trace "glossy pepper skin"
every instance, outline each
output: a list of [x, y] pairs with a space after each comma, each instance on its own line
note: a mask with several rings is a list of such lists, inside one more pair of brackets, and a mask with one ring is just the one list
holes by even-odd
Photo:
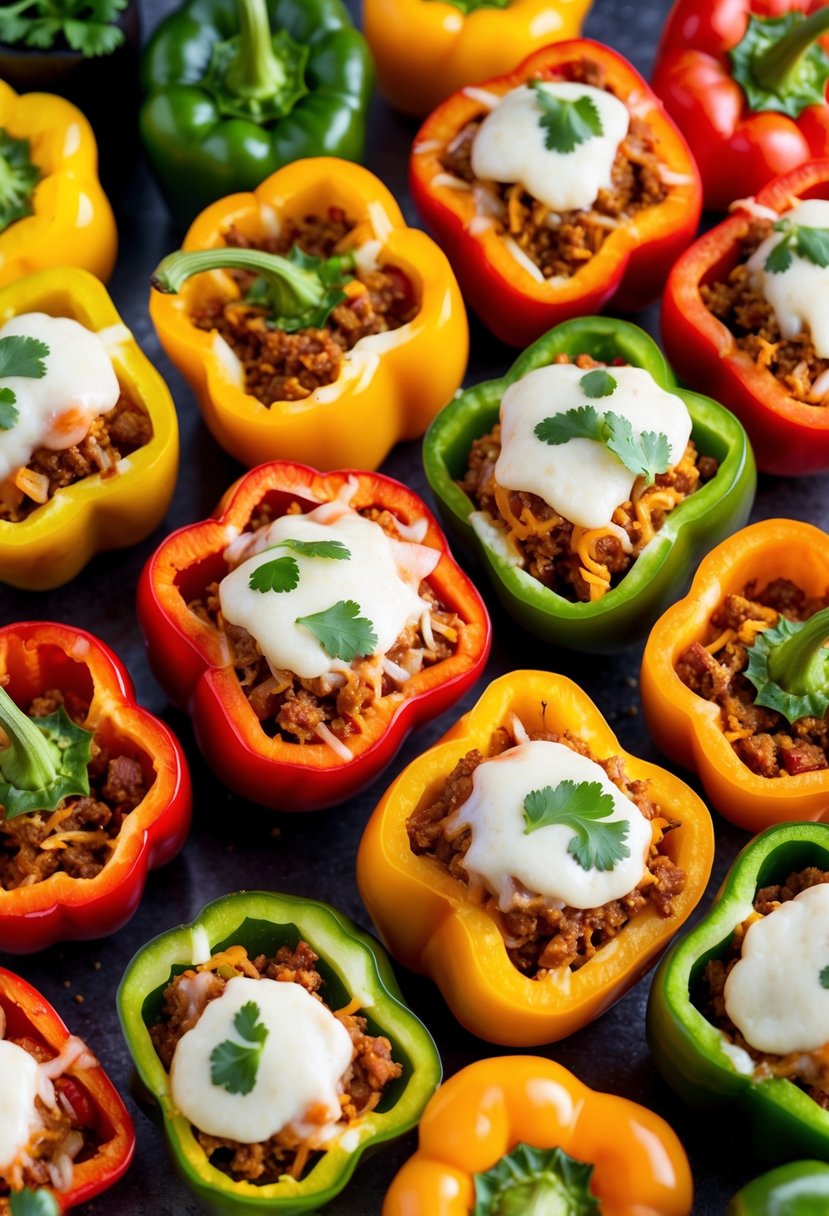
[[94, 474], [60, 490], [20, 522], [0, 521], [0, 581], [28, 590], [47, 590], [72, 580], [96, 553], [135, 544], [144, 539], [161, 521], [172, 497], [178, 468], [179, 443], [176, 412], [167, 386], [123, 323], [104, 287], [87, 271], [66, 267], [36, 273], [0, 289], [0, 322], [24, 313], [40, 311], [73, 319], [96, 333], [106, 332], [114, 368], [125, 394], [143, 407], [152, 422], [153, 434], [149, 442], [133, 452], [114, 476]]
[[[639, 980], [703, 895], [713, 861], [713, 832], [709, 814], [697, 795], [669, 773], [624, 752], [594, 703], [569, 678], [545, 672], [515, 671], [492, 682], [474, 707], [449, 730], [442, 740], [409, 765], [384, 794], [366, 828], [357, 858], [357, 881], [363, 900], [391, 954], [406, 966], [432, 977], [458, 1021], [473, 1033], [489, 1041], [515, 1047], [532, 1046], [563, 1038], [595, 1019]], [[602, 950], [570, 976], [566, 990], [551, 973], [544, 979], [528, 979], [509, 960], [503, 938], [493, 918], [469, 896], [468, 887], [431, 858], [411, 851], [406, 828], [407, 819], [424, 799], [436, 795], [459, 759], [476, 747], [486, 755], [493, 730], [509, 724], [515, 714], [528, 732], [571, 730], [600, 758], [620, 755], [630, 778], [650, 780], [654, 799], [665, 809], [666, 816], [682, 823], [669, 836], [671, 857], [686, 874], [685, 890], [675, 899], [675, 915], [664, 920], [648, 906], [625, 926], [604, 958]]]
[[508, 72], [527, 55], [555, 41], [578, 37], [591, 0], [513, 0], [505, 5], [447, 0], [365, 0], [363, 11], [364, 30], [376, 67], [379, 87], [396, 109], [422, 118], [452, 93], [469, 84]]
[[123, 746], [124, 753], [139, 759], [149, 784], [143, 801], [124, 817], [117, 845], [102, 871], [92, 879], [76, 879], [63, 872], [13, 890], [0, 890], [0, 949], [14, 953], [31, 953], [60, 941], [96, 939], [116, 932], [134, 914], [142, 897], [149, 870], [167, 864], [181, 849], [189, 831], [192, 799], [189, 769], [179, 742], [164, 723], [136, 704], [133, 684], [124, 666], [105, 644], [91, 634], [69, 625], [47, 622], [23, 622], [0, 628], [0, 675], [8, 677], [7, 692], [18, 705], [25, 706], [49, 689], [74, 692], [91, 701], [86, 727]]
[[[560, 324], [522, 353], [503, 378], [473, 386], [448, 404], [429, 429], [423, 447], [424, 467], [441, 516], [449, 531], [480, 557], [504, 607], [519, 624], [544, 641], [578, 650], [606, 652], [621, 648], [642, 637], [664, 606], [677, 596], [698, 558], [717, 540], [745, 523], [754, 497], [756, 476], [752, 452], [742, 427], [731, 414], [714, 400], [677, 388], [673, 373], [652, 338], [629, 322], [590, 316]], [[672, 511], [657, 534], [618, 585], [595, 602], [571, 603], [510, 563], [475, 531], [469, 519], [476, 507], [457, 483], [464, 474], [473, 440], [487, 433], [498, 420], [500, 401], [507, 387], [536, 368], [551, 364], [560, 352], [574, 358], [582, 352], [610, 365], [616, 359], [647, 370], [660, 386], [683, 398], [693, 421], [692, 437], [702, 453], [714, 455], [720, 463], [715, 477]]]
[[[738, 259], [739, 240], [747, 233], [752, 217], [748, 211], [738, 206], [726, 219], [705, 234], [681, 256], [671, 272], [664, 295], [661, 327], [666, 353], [683, 379], [729, 404], [748, 431], [760, 470], [783, 476], [802, 475], [829, 470], [829, 418], [825, 409], [796, 400], [770, 370], [758, 366], [748, 353], [739, 350], [729, 329], [707, 309], [700, 296], [700, 284], [726, 278]], [[755, 202], [777, 213], [787, 212], [803, 198], [829, 198], [829, 160], [811, 161], [772, 181], [758, 193]]]
[[[325, 155], [360, 161], [363, 155], [366, 113], [374, 77], [369, 51], [340, 0], [250, 0], [188, 0], [157, 27], [142, 57], [142, 81], [147, 94], [139, 120], [147, 153], [177, 224], [183, 228], [204, 206], [234, 191], [251, 190], [273, 171], [298, 159]], [[246, 60], [234, 77], [224, 69], [215, 75], [212, 66], [222, 44], [241, 33], [248, 39]], [[274, 107], [272, 73], [280, 76], [305, 59], [297, 88]], [[262, 19], [266, 18], [271, 35], [288, 43], [276, 49], [278, 66], [262, 65], [268, 41]]]
[[[198, 745], [223, 782], [242, 796], [263, 805], [290, 811], [312, 810], [335, 804], [353, 796], [391, 761], [408, 732], [450, 707], [481, 675], [490, 649], [490, 624], [477, 590], [452, 559], [443, 536], [422, 500], [401, 484], [379, 474], [343, 471], [321, 474], [305, 466], [276, 461], [248, 473], [227, 492], [216, 517], [174, 532], [147, 562], [138, 587], [138, 612], [153, 670], [174, 703], [192, 713]], [[404, 694], [383, 697], [371, 717], [363, 718], [361, 734], [349, 737], [352, 760], [345, 762], [326, 744], [292, 744], [266, 735], [242, 690], [224, 637], [193, 614], [186, 605], [210, 581], [223, 577], [227, 568], [221, 555], [232, 536], [244, 530], [262, 502], [270, 503], [276, 519], [295, 501], [307, 509], [334, 498], [352, 478], [358, 486], [350, 504], [357, 510], [374, 506], [388, 509], [407, 525], [424, 518], [429, 525], [422, 543], [442, 551], [441, 561], [427, 580], [440, 601], [453, 609], [465, 623], [455, 655], [412, 676]]]
[[[163, 1119], [165, 1139], [172, 1160], [183, 1181], [205, 1209], [216, 1216], [253, 1216], [254, 1212], [289, 1216], [317, 1210], [344, 1189], [364, 1152], [413, 1128], [441, 1077], [441, 1062], [429, 1032], [404, 1004], [387, 957], [373, 939], [335, 909], [317, 901], [265, 892], [245, 892], [224, 897], [206, 906], [192, 923], [167, 931], [140, 949], [126, 970], [117, 995], [118, 1011], [126, 1043], [143, 1086]], [[186, 1118], [175, 1111], [168, 1078], [147, 1031], [161, 1011], [161, 995], [173, 972], [208, 960], [213, 952], [235, 943], [246, 947], [250, 955], [272, 954], [281, 946], [303, 939], [320, 957], [325, 983], [322, 996], [332, 1009], [346, 1007], [357, 994], [364, 1000], [359, 1013], [368, 1018], [374, 1031], [391, 1040], [393, 1058], [403, 1065], [404, 1072], [391, 1091], [390, 1098], [350, 1128], [359, 1142], [348, 1152], [336, 1142], [299, 1181], [284, 1175], [278, 1182], [262, 1186], [234, 1180], [210, 1163]]]
[[699, 981], [705, 962], [724, 953], [734, 930], [751, 914], [756, 891], [763, 886], [783, 882], [790, 873], [812, 866], [829, 869], [829, 824], [791, 823], [770, 828], [751, 841], [738, 856], [712, 906], [695, 928], [669, 951], [654, 977], [647, 1012], [647, 1035], [651, 1054], [662, 1075], [686, 1103], [699, 1107], [728, 1107], [742, 1131], [769, 1162], [810, 1156], [829, 1161], [829, 1114], [793, 1082], [776, 1077], [755, 1081], [749, 1073], [740, 1072], [724, 1050], [725, 1038], [692, 1003], [690, 991]]
[[734, 79], [731, 53], [745, 35], [750, 16], [775, 19], [792, 13], [815, 14], [826, 7], [825, 0], [676, 0], [661, 38], [652, 79], [653, 87], [688, 142], [701, 172], [706, 209], [726, 210], [734, 200], [756, 193], [777, 175], [790, 172], [809, 159], [829, 155], [829, 107], [824, 94], [821, 102], [807, 106], [795, 117], [771, 108], [775, 101], [756, 109], [752, 106], [742, 86]]
[[113, 212], [97, 178], [98, 153], [92, 130], [82, 112], [61, 97], [45, 93], [32, 93], [20, 96], [0, 79], [0, 129], [15, 139], [29, 141], [31, 159], [41, 173], [32, 197], [32, 214], [12, 223], [0, 233], [0, 289], [24, 276], [47, 267], [71, 265], [89, 271], [105, 282], [113, 270], [117, 248], [117, 234]]
[[751, 1182], [732, 1198], [725, 1216], [821, 1216], [829, 1206], [829, 1165], [818, 1161], [796, 1161], [765, 1173]]
[[529, 56], [513, 72], [478, 84], [479, 88], [502, 96], [532, 79], [556, 79], [573, 63], [592, 62], [604, 69], [608, 85], [645, 120], [657, 139], [659, 159], [676, 178], [664, 200], [619, 226], [579, 271], [564, 282], [540, 281], [517, 261], [492, 225], [472, 233], [469, 225], [476, 215], [474, 193], [439, 183], [445, 172], [439, 157], [467, 123], [488, 113], [482, 101], [462, 90], [452, 95], [429, 116], [415, 138], [408, 171], [413, 201], [424, 222], [448, 254], [465, 298], [495, 336], [512, 345], [524, 346], [561, 321], [598, 311], [611, 300], [619, 311], [634, 311], [645, 306], [661, 292], [669, 266], [694, 237], [701, 211], [701, 189], [697, 170], [683, 139], [641, 76], [616, 52], [591, 40], [571, 40], [544, 48]]
[[[62, 1212], [84, 1204], [114, 1184], [127, 1170], [132, 1160], [135, 1147], [135, 1134], [131, 1117], [110, 1079], [99, 1065], [84, 1067], [77, 1061], [65, 1072], [64, 1093], [70, 1104], [82, 1109], [101, 1141], [98, 1150], [87, 1159], [73, 1165], [71, 1188], [54, 1194]], [[26, 980], [0, 966], [0, 1009], [5, 1016], [6, 1029], [4, 1038], [25, 1038], [46, 1049], [50, 1057], [58, 1055], [70, 1037], [70, 1033], [53, 1007]]]
[[475, 1206], [474, 1175], [488, 1170], [520, 1142], [543, 1149], [560, 1147], [579, 1162], [596, 1163], [589, 1194], [599, 1201], [602, 1216], [691, 1216], [693, 1185], [686, 1155], [675, 1133], [658, 1115], [626, 1099], [593, 1091], [557, 1062], [542, 1057], [510, 1056], [478, 1060], [447, 1080], [429, 1102], [420, 1122], [418, 1150], [395, 1176], [384, 1202], [381, 1216], [468, 1216]]
[[742, 594], [745, 584], [755, 578], [760, 589], [776, 578], [789, 578], [810, 595], [822, 595], [829, 584], [829, 536], [818, 528], [798, 520], [765, 520], [745, 528], [718, 546], [701, 562], [687, 596], [671, 607], [654, 626], [645, 649], [640, 676], [640, 691], [648, 729], [659, 748], [675, 762], [696, 771], [711, 803], [721, 815], [751, 833], [782, 821], [817, 820], [829, 812], [829, 770], [818, 770], [770, 778], [759, 776], [740, 760], [723, 733], [719, 707], [697, 695], [680, 680], [674, 668], [679, 656], [693, 642], [708, 638], [710, 615], [728, 594]]
[[192, 325], [190, 313], [212, 297], [236, 298], [239, 292], [229, 275], [205, 274], [189, 279], [175, 297], [152, 292], [149, 311], [166, 352], [192, 386], [209, 429], [221, 446], [250, 468], [266, 459], [291, 459], [326, 469], [347, 466], [375, 469], [398, 440], [417, 438], [462, 382], [468, 355], [468, 328], [461, 294], [445, 256], [423, 232], [406, 226], [397, 203], [378, 179], [366, 169], [331, 157], [299, 161], [273, 174], [251, 194], [236, 194], [213, 205], [196, 219], [183, 242], [185, 251], [223, 247], [224, 235], [233, 224], [253, 240], [267, 237], [276, 219], [298, 219], [308, 214], [328, 215], [330, 207], [339, 207], [361, 227], [362, 243], [380, 240], [379, 260], [399, 268], [411, 280], [420, 298], [420, 309], [412, 321], [392, 333], [366, 338], [344, 359], [339, 379], [300, 402], [276, 402], [267, 408], [244, 390], [215, 349], [214, 335]]

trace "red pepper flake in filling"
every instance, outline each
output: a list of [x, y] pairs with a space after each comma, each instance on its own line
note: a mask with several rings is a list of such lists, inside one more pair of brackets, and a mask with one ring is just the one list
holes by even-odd
[[775, 625], [781, 615], [793, 621], [804, 621], [829, 604], [829, 595], [810, 598], [795, 583], [783, 578], [773, 580], [761, 592], [755, 579], [746, 584], [741, 594], [729, 595], [711, 617], [705, 642], [693, 642], [678, 658], [675, 669], [681, 681], [696, 694], [720, 706], [722, 730], [738, 757], [754, 772], [763, 777], [791, 776], [829, 767], [829, 725], [826, 718], [803, 717], [790, 724], [782, 714], [754, 703], [756, 690], [742, 673], [748, 664], [749, 649], [758, 633]]
[[[548, 971], [566, 967], [576, 971], [622, 930], [629, 920], [650, 903], [664, 919], [674, 914], [672, 901], [684, 888], [685, 874], [664, 851], [664, 836], [679, 823], [663, 819], [661, 809], [647, 794], [648, 782], [628, 780], [620, 756], [598, 759], [584, 742], [568, 732], [530, 733], [530, 740], [540, 739], [563, 744], [601, 766], [610, 779], [653, 825], [653, 840], [648, 854], [646, 874], [636, 888], [624, 897], [594, 909], [556, 908], [538, 894], [507, 913], [499, 911], [497, 896], [487, 896], [484, 905], [504, 936], [511, 963], [530, 978], [542, 978]], [[411, 851], [431, 857], [461, 883], [469, 883], [463, 860], [472, 840], [469, 828], [456, 837], [447, 831], [450, 819], [472, 793], [472, 774], [480, 764], [513, 746], [512, 735], [503, 727], [493, 733], [486, 758], [478, 749], [468, 752], [455, 766], [435, 800], [415, 811], [406, 822]]]

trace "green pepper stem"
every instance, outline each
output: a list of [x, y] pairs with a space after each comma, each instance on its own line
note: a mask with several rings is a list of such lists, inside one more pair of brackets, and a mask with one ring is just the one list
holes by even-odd
[[15, 704], [5, 690], [0, 687], [0, 725], [10, 741], [10, 745], [0, 752], [0, 771], [5, 781], [22, 790], [40, 790], [54, 782], [58, 775], [59, 750], [47, 740], [31, 719]]
[[325, 295], [325, 287], [318, 274], [300, 267], [280, 256], [257, 250], [223, 247], [214, 249], [187, 252], [178, 251], [165, 257], [156, 269], [151, 279], [152, 287], [165, 294], [176, 294], [190, 276], [214, 269], [230, 269], [251, 271], [266, 281], [273, 310], [283, 316], [299, 316], [310, 308], [318, 307]]
[[823, 7], [798, 24], [763, 53], [755, 59], [751, 71], [757, 83], [770, 93], [781, 95], [785, 93], [797, 71], [803, 56], [812, 44], [823, 34], [829, 31], [829, 7]]
[[579, 1216], [584, 1209], [579, 1201], [567, 1187], [557, 1178], [546, 1175], [531, 1182], [522, 1183], [501, 1193], [496, 1201], [496, 1205], [490, 1209], [491, 1216]]
[[791, 637], [770, 647], [768, 658], [769, 678], [786, 692], [803, 696], [819, 691], [825, 686], [825, 643], [829, 637], [829, 607], [815, 614], [807, 620], [801, 629]]
[[243, 99], [261, 100], [269, 97], [284, 88], [287, 77], [285, 66], [274, 52], [266, 4], [266, 0], [236, 0], [240, 27], [238, 50], [227, 67], [225, 79], [226, 86], [231, 93]]

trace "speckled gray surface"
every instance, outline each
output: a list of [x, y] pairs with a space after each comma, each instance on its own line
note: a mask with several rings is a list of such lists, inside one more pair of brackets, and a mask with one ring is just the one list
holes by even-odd
[[[114, 1012], [114, 989], [132, 952], [157, 932], [191, 917], [210, 899], [243, 887], [262, 887], [325, 898], [367, 926], [353, 878], [354, 857], [361, 830], [387, 780], [442, 733], [456, 714], [448, 714], [409, 740], [388, 774], [356, 801], [318, 816], [273, 815], [238, 801], [217, 783], [198, 755], [187, 720], [170, 709], [147, 667], [134, 613], [135, 584], [144, 559], [170, 529], [204, 516], [241, 469], [214, 444], [204, 427], [190, 391], [160, 351], [146, 309], [147, 279], [158, 258], [178, 243], [144, 164], [138, 160], [130, 182], [116, 196], [122, 253], [110, 288], [120, 311], [171, 386], [181, 420], [183, 463], [175, 498], [165, 524], [139, 548], [98, 558], [67, 588], [50, 594], [23, 594], [0, 588], [0, 622], [39, 617], [70, 621], [99, 633], [127, 663], [143, 704], [162, 715], [180, 735], [191, 763], [196, 790], [193, 835], [180, 858], [151, 877], [143, 904], [131, 924], [109, 940], [55, 948], [35, 957], [2, 959], [43, 990], [74, 1029], [88, 1039], [124, 1095], [128, 1092], [130, 1068]], [[599, 1021], [562, 1043], [539, 1051], [567, 1065], [587, 1084], [641, 1101], [670, 1120], [688, 1149], [697, 1187], [696, 1214], [723, 1214], [728, 1197], [765, 1165], [749, 1157], [735, 1121], [691, 1111], [677, 1103], [650, 1062], [644, 1035], [644, 1012], [649, 982], [643, 981]], [[614, 723], [624, 748], [659, 762], [641, 724], [636, 687], [639, 650], [611, 659], [584, 658], [548, 649], [526, 638], [493, 606], [496, 643], [490, 667], [491, 676], [526, 665], [562, 671], [580, 682]], [[200, 1209], [174, 1176], [157, 1129], [136, 1109], [137, 1153], [133, 1168], [117, 1187], [88, 1207], [89, 1214], [194, 1216]], [[649, 69], [667, 2], [597, 0], [586, 31], [624, 53], [644, 72]], [[397, 969], [406, 997], [435, 1035], [447, 1075], [477, 1058], [498, 1052], [459, 1029], [431, 983]], [[368, 164], [396, 193], [410, 222], [416, 221], [405, 191], [405, 161], [416, 124], [399, 118], [377, 99], [370, 114]], [[333, 1216], [379, 1216], [383, 1194], [393, 1173], [415, 1146], [414, 1135], [363, 1163], [349, 1189], [326, 1209]], [[762, 479], [753, 518], [790, 515], [827, 525], [827, 476], [792, 481]], [[513, 354], [474, 324], [470, 384], [502, 372]], [[396, 449], [383, 469], [425, 493], [417, 444]], [[746, 836], [717, 819], [717, 862], [705, 906]], [[170, 0], [143, 0], [145, 29], [174, 7]], [[640, 319], [653, 330], [655, 310]]]

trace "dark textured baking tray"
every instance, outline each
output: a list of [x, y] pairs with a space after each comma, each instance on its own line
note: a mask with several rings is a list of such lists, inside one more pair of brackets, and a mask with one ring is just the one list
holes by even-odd
[[[175, 497], [165, 524], [139, 548], [98, 557], [68, 587], [49, 593], [23, 593], [0, 587], [0, 623], [30, 618], [66, 620], [98, 633], [127, 663], [142, 703], [165, 718], [180, 736], [191, 764], [195, 790], [194, 827], [184, 853], [166, 869], [151, 876], [141, 909], [129, 925], [112, 938], [92, 943], [69, 944], [26, 958], [1, 957], [43, 991], [74, 1030], [87, 1039], [124, 1095], [129, 1091], [130, 1067], [115, 1013], [114, 992], [127, 961], [141, 944], [163, 929], [193, 917], [208, 899], [243, 888], [263, 888], [324, 898], [369, 927], [352, 876], [361, 830], [387, 781], [445, 730], [455, 715], [450, 713], [410, 739], [389, 771], [360, 798], [319, 816], [268, 813], [237, 799], [218, 784], [199, 757], [187, 718], [171, 710], [148, 669], [134, 611], [135, 586], [143, 561], [169, 530], [205, 516], [242, 469], [219, 449], [203, 426], [192, 394], [162, 354], [147, 314], [148, 279], [159, 258], [180, 243], [130, 130], [123, 137], [135, 145], [134, 171], [114, 197], [122, 246], [110, 290], [124, 318], [168, 382], [179, 410], [183, 460]], [[739, 1125], [683, 1107], [663, 1083], [650, 1060], [643, 1030], [648, 983], [646, 979], [592, 1026], [541, 1052], [561, 1062], [592, 1086], [629, 1097], [656, 1110], [674, 1126], [689, 1153], [697, 1187], [696, 1214], [718, 1216], [735, 1190], [764, 1168], [741, 1143]], [[487, 592], [496, 637], [488, 677], [527, 665], [560, 671], [579, 681], [613, 723], [623, 747], [658, 763], [661, 759], [644, 732], [637, 692], [639, 648], [612, 659], [571, 655], [531, 640], [499, 610]], [[138, 1144], [134, 1165], [121, 1183], [85, 1209], [96, 1216], [194, 1216], [200, 1210], [176, 1178], [164, 1151], [161, 1133], [135, 1109]], [[648, 73], [668, 0], [598, 0], [585, 28], [589, 35], [614, 47]], [[432, 983], [397, 968], [404, 994], [436, 1038], [447, 1075], [479, 1057], [503, 1052], [472, 1037], [456, 1024]], [[406, 158], [417, 126], [376, 98], [370, 115], [367, 165], [393, 189], [410, 223], [417, 222], [406, 189]], [[752, 519], [789, 515], [829, 526], [828, 476], [792, 480], [762, 478]], [[415, 1145], [414, 1134], [363, 1163], [348, 1190], [326, 1209], [333, 1216], [378, 1216], [387, 1182]], [[514, 355], [473, 322], [469, 384], [501, 374]], [[397, 447], [382, 469], [425, 494], [417, 443]], [[746, 835], [717, 819], [717, 858], [705, 908]], [[174, 5], [171, 0], [142, 0], [143, 29], [148, 32]], [[657, 312], [635, 318], [656, 334]], [[458, 714], [477, 698], [474, 693], [458, 709]]]

